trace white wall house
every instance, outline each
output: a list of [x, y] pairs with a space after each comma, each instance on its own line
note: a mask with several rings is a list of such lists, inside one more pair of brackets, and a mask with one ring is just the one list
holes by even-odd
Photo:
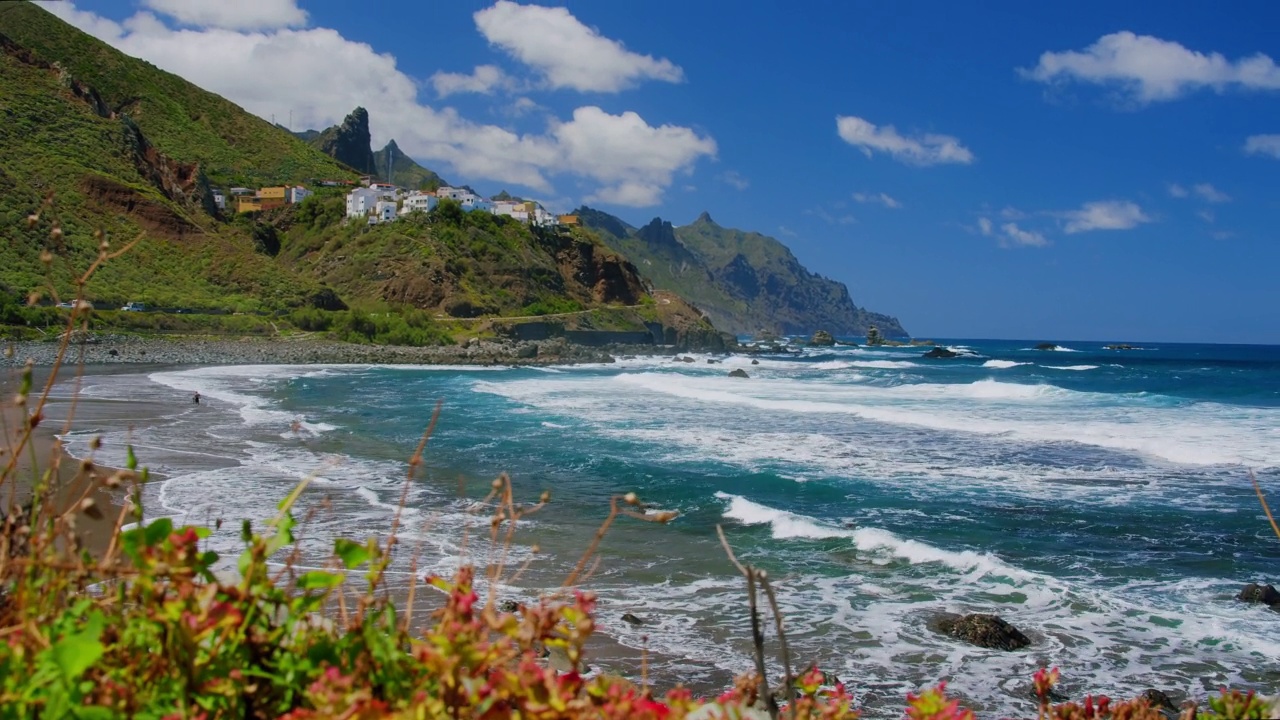
[[212, 198], [215, 205], [219, 210], [226, 210], [226, 199], [223, 193], [219, 190], [212, 190]]
[[393, 201], [382, 200], [376, 203], [375, 210], [375, 214], [378, 222], [390, 222], [395, 220], [397, 215], [397, 204]]
[[464, 196], [471, 195], [471, 193], [464, 189], [442, 186], [435, 191], [437, 197], [441, 199], [447, 198], [453, 200], [461, 202]]
[[438, 199], [434, 194], [418, 193], [413, 193], [406, 197], [400, 211], [402, 215], [416, 211], [427, 212], [434, 208], [438, 205]]
[[348, 218], [364, 217], [375, 209], [375, 205], [379, 200], [379, 193], [372, 189], [360, 187], [353, 190], [346, 196], [346, 214]]
[[287, 187], [286, 196], [287, 202], [291, 204], [298, 203], [307, 197], [311, 196], [313, 192], [301, 186]]

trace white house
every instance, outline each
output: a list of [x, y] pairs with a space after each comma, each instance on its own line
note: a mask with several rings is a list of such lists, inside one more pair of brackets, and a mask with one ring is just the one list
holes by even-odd
[[221, 190], [214, 189], [212, 192], [212, 198], [215, 205], [219, 210], [226, 210], [226, 199]]
[[383, 200], [376, 203], [375, 210], [375, 215], [378, 222], [390, 222], [396, 220], [397, 207], [395, 201], [389, 201]]
[[363, 217], [374, 209], [375, 204], [379, 202], [380, 195], [377, 191], [367, 188], [361, 187], [353, 190], [346, 196], [346, 214], [348, 218]]
[[416, 211], [427, 212], [434, 208], [438, 205], [438, 199], [434, 194], [420, 193], [413, 193], [406, 197], [400, 211], [401, 215]]
[[287, 202], [291, 204], [298, 203], [307, 197], [312, 195], [313, 192], [301, 186], [287, 187], [286, 197]]
[[465, 196], [472, 195], [468, 190], [446, 186], [442, 186], [435, 191], [438, 198], [442, 199], [446, 198], [461, 202]]

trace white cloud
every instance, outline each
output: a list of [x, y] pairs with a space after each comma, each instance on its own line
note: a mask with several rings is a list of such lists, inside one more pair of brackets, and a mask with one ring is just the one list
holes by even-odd
[[1184, 198], [1188, 197], [1188, 193], [1187, 189], [1180, 185], [1175, 183], [1168, 185], [1168, 190], [1170, 195], [1175, 198]]
[[1131, 201], [1097, 201], [1085, 203], [1079, 210], [1063, 212], [1057, 214], [1066, 220], [1065, 232], [1071, 234], [1095, 230], [1121, 230], [1135, 228], [1138, 224], [1151, 222], [1151, 218], [1144, 214], [1140, 207]]
[[779, 226], [779, 233], [784, 236], [789, 237], [796, 237], [796, 232], [792, 230], [785, 226]]
[[307, 21], [308, 14], [297, 6], [296, 0], [143, 0], [142, 5], [188, 26], [218, 28], [238, 30], [260, 30], [304, 26]]
[[541, 73], [549, 87], [574, 89], [579, 91], [616, 92], [648, 79], [677, 83], [684, 80], [683, 70], [665, 58], [659, 59], [629, 51], [619, 42], [600, 35], [598, 31], [583, 24], [565, 8], [550, 8], [501, 0], [493, 6], [476, 12], [474, 18], [477, 27], [490, 43], [502, 49], [516, 59]]
[[1246, 154], [1254, 154], [1265, 155], [1280, 159], [1280, 134], [1262, 134], [1248, 137], [1243, 149]]
[[970, 164], [974, 159], [972, 152], [963, 146], [957, 138], [939, 134], [925, 134], [914, 137], [903, 136], [892, 126], [879, 127], [864, 119], [852, 116], [837, 116], [837, 130], [840, 137], [846, 142], [861, 149], [869, 157], [876, 151], [884, 152], [896, 159], [909, 164], [930, 165], [945, 163]]
[[1215, 215], [1212, 210], [1203, 209], [1197, 212], [1197, 216], [1201, 219], [1210, 224], [1215, 223]]
[[1195, 194], [1204, 201], [1211, 203], [1223, 203], [1231, 201], [1231, 197], [1225, 193], [1221, 192], [1212, 185], [1208, 183], [1201, 183], [1195, 185], [1192, 189]]
[[660, 201], [662, 190], [671, 184], [675, 172], [689, 170], [700, 157], [716, 155], [717, 147], [714, 139], [697, 135], [692, 129], [672, 125], [650, 126], [635, 112], [612, 115], [595, 106], [576, 108], [572, 121], [554, 126], [550, 132], [565, 170], [596, 180], [609, 186], [595, 194], [597, 201], [636, 206], [654, 205]]
[[1000, 246], [1005, 248], [1030, 246], [1031, 247], [1045, 247], [1052, 243], [1041, 233], [1021, 228], [1015, 223], [1011, 222], [1004, 223], [997, 228], [989, 217], [978, 217], [978, 231], [984, 236], [998, 238]]
[[729, 185], [741, 191], [748, 189], [750, 185], [749, 180], [736, 171], [730, 170], [720, 174], [719, 179]]
[[1015, 223], [1010, 222], [1001, 225], [1005, 240], [1014, 245], [1023, 246], [1043, 247], [1049, 245], [1049, 241], [1040, 233], [1019, 228]]
[[474, 68], [472, 74], [437, 72], [429, 79], [440, 98], [459, 93], [490, 94], [498, 89], [506, 89], [514, 86], [513, 81], [499, 67], [492, 65], [481, 65]]
[[[323, 128], [338, 122], [357, 105], [370, 111], [375, 147], [393, 138], [406, 153], [427, 165], [445, 163], [467, 180], [485, 179], [522, 185], [543, 192], [551, 190], [550, 176], [571, 175], [601, 184], [596, 199], [619, 204], [648, 205], [657, 203], [677, 172], [688, 171], [699, 158], [716, 154], [715, 140], [675, 125], [651, 126], [635, 112], [612, 115], [596, 107], [578, 108], [569, 122], [551, 119], [544, 133], [518, 134], [500, 127], [472, 122], [450, 108], [437, 109], [418, 102], [418, 83], [398, 69], [395, 58], [326, 28], [283, 29], [267, 32], [241, 32], [218, 28], [202, 30], [170, 28], [149, 12], [141, 12], [122, 23], [109, 22], [94, 14], [77, 10], [70, 1], [42, 4], [65, 19], [121, 49], [232, 100], [259, 117], [283, 119], [292, 111], [295, 128]], [[269, 67], [289, 82], [262, 82], [262, 67]]]
[[1044, 52], [1035, 68], [1018, 71], [1025, 77], [1044, 83], [1072, 80], [1096, 84], [1117, 86], [1138, 103], [1172, 100], [1198, 89], [1211, 88], [1219, 93], [1233, 87], [1251, 90], [1280, 90], [1280, 68], [1267, 56], [1260, 53], [1233, 61], [1216, 52], [1207, 54], [1193, 51], [1176, 42], [1124, 31], [1106, 35], [1082, 51]]
[[854, 192], [852, 197], [856, 202], [864, 204], [881, 204], [888, 208], [895, 209], [901, 208], [900, 202], [885, 193], [860, 193]]

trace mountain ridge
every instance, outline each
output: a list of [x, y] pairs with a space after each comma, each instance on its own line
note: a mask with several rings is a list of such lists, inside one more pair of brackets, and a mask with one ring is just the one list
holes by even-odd
[[872, 325], [889, 338], [909, 335], [896, 318], [854, 305], [846, 285], [807, 270], [783, 243], [764, 234], [721, 227], [705, 210], [689, 225], [677, 226], [659, 217], [637, 229], [619, 218], [585, 205], [575, 211], [583, 224], [597, 231], [606, 244], [628, 256], [654, 283], [655, 288], [679, 293], [707, 314], [717, 327], [740, 335], [766, 331], [784, 334], [808, 334], [822, 329], [843, 336], [862, 336]]

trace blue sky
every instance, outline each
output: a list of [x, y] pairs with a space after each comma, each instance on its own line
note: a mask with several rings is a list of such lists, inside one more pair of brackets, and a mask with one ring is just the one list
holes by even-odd
[[1280, 5], [1238, 2], [1227, 12], [1208, 3], [1106, 4], [814, 3], [743, 2], [732, 5], [651, 0], [643, 3], [384, 2], [360, 6], [334, 0], [110, 0], [78, 0], [44, 5], [94, 34], [277, 121], [299, 129], [332, 125], [359, 103], [369, 109], [377, 147], [392, 137], [416, 159], [452, 180], [491, 193], [505, 188], [565, 211], [585, 201], [639, 226], [657, 215], [683, 225], [706, 209], [721, 225], [759, 231], [782, 239], [808, 268], [847, 283], [857, 304], [896, 315], [916, 336], [1280, 343], [1280, 249], [1276, 236], [1280, 191], [1280, 39]]

